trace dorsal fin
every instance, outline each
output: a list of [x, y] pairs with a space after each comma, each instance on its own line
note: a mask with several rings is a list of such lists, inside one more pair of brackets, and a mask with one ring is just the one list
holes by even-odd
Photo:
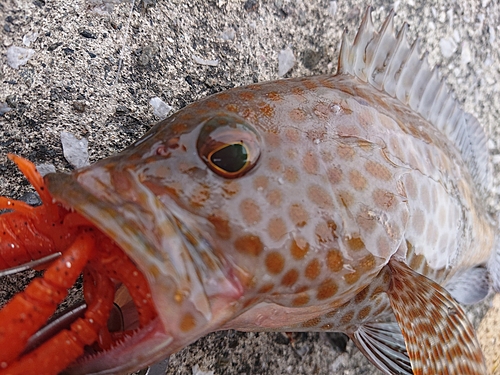
[[475, 117], [461, 109], [454, 96], [440, 78], [437, 69], [429, 67], [426, 54], [421, 58], [418, 38], [410, 47], [406, 37], [407, 23], [396, 35], [394, 27], [394, 11], [391, 12], [378, 32], [374, 28], [371, 16], [371, 7], [367, 7], [360, 26], [353, 43], [349, 43], [346, 32], [343, 36], [338, 66], [338, 74], [350, 74], [368, 83], [377, 89], [383, 91], [407, 105], [445, 134], [460, 151], [479, 190], [484, 194], [490, 189], [491, 179], [490, 166], [486, 135]]

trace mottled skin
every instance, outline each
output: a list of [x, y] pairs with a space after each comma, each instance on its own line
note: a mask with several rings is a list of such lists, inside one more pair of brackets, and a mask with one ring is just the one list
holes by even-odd
[[[208, 332], [224, 328], [247, 330], [317, 330], [342, 331], [351, 335], [362, 324], [392, 317], [392, 312], [386, 292], [389, 288], [391, 271], [387, 266], [391, 258], [404, 261], [414, 270], [444, 285], [455, 274], [488, 261], [494, 241], [494, 231], [459, 152], [434, 126], [396, 100], [350, 75], [338, 75], [285, 80], [229, 90], [193, 104], [156, 125], [147, 135], [120, 154], [70, 175], [51, 174], [44, 178], [54, 198], [81, 213], [97, 225], [128, 253], [148, 278], [161, 321], [164, 341], [153, 350], [144, 350], [130, 366], [165, 356]], [[261, 153], [257, 160], [243, 168], [239, 176], [228, 178], [207, 166], [208, 162], [200, 157], [197, 143], [202, 127], [212, 119], [220, 123], [243, 124], [229, 129], [229, 139], [251, 143]]]

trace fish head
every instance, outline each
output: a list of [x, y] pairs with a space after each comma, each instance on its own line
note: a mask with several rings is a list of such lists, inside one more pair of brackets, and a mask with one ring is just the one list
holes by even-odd
[[[121, 153], [69, 174], [50, 174], [45, 177], [46, 184], [54, 199], [84, 216], [122, 248], [147, 278], [159, 319], [147, 332], [106, 353], [78, 364], [69, 373], [104, 373], [136, 369], [162, 358], [180, 349], [201, 336], [220, 327], [241, 311], [241, 298], [250, 282], [254, 265], [242, 267], [235, 255], [233, 233], [245, 233], [249, 218], [240, 214], [241, 199], [234, 200], [262, 170], [260, 165], [265, 148], [260, 125], [246, 119], [238, 113], [221, 110], [207, 110], [207, 100], [190, 106], [156, 125], [143, 137]], [[124, 365], [123, 356], [131, 357]], [[252, 217], [252, 208], [247, 208], [248, 214]]]

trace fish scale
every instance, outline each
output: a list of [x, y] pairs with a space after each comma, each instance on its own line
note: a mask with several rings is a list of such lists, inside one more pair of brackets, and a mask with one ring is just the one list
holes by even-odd
[[155, 338], [112, 349], [114, 355], [87, 361], [68, 370], [72, 373], [92, 373], [121, 366], [115, 358], [135, 352], [130, 368], [148, 364], [178, 350], [207, 333], [224, 328], [248, 331], [340, 331], [348, 334], [373, 364], [387, 374], [485, 374], [484, 359], [470, 324], [457, 302], [476, 302], [500, 287], [495, 222], [487, 215], [482, 202], [489, 189], [490, 172], [484, 132], [472, 116], [463, 112], [438, 76], [419, 55], [418, 41], [410, 47], [405, 36], [406, 26], [396, 35], [391, 14], [378, 33], [372, 25], [369, 8], [352, 45], [344, 36], [337, 75], [289, 79], [228, 90], [192, 104], [153, 127], [144, 137], [119, 154], [68, 175], [48, 174], [44, 180], [53, 199], [85, 216], [132, 258], [146, 277], [162, 324]]

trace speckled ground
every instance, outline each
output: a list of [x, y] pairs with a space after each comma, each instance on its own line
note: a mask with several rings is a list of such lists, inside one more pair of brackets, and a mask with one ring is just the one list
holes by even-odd
[[[0, 102], [6, 102], [13, 110], [0, 118], [0, 194], [18, 198], [31, 190], [5, 156], [7, 152], [14, 152], [38, 163], [52, 163], [60, 170], [69, 170], [70, 166], [62, 154], [59, 133], [64, 130], [89, 139], [90, 161], [95, 161], [119, 151], [142, 134], [156, 121], [149, 100], [157, 95], [177, 110], [202, 97], [228, 88], [278, 78], [278, 51], [288, 47], [295, 53], [296, 65], [285, 77], [292, 77], [335, 72], [341, 34], [346, 27], [353, 36], [365, 4], [359, 0], [343, 1], [278, 0], [270, 1], [201, 0], [137, 1], [132, 11], [130, 2], [116, 4], [113, 10], [105, 11], [95, 5], [100, 0], [86, 1], [2, 0], [0, 6]], [[467, 111], [476, 115], [491, 137], [490, 148], [498, 177], [500, 157], [500, 57], [500, 5], [495, 1], [438, 0], [426, 5], [416, 1], [373, 1], [375, 23], [379, 25], [393, 6], [397, 11], [396, 23], [399, 27], [406, 20], [410, 25], [410, 39], [419, 36], [432, 64], [438, 65]], [[192, 367], [197, 364], [201, 371], [212, 371], [217, 374], [375, 374], [374, 369], [349, 341], [344, 351], [326, 335], [317, 333], [293, 335], [293, 344], [281, 333], [241, 333], [229, 331], [209, 335], [171, 358], [168, 374], [192, 374]], [[476, 327], [490, 308], [480, 333], [492, 371], [500, 374], [498, 363], [500, 322], [497, 296], [493, 309], [491, 299], [469, 311]], [[16, 71], [7, 65], [5, 54], [8, 46], [22, 46], [22, 36], [37, 31], [40, 37], [30, 46], [36, 52], [28, 63]], [[0, 286], [0, 299], [5, 300], [20, 286], [21, 278], [6, 278]], [[496, 189], [489, 202], [492, 212], [499, 212], [499, 180], [495, 178]], [[197, 64], [192, 55], [208, 60], [219, 59], [217, 67]], [[231, 35], [234, 31], [234, 39], [225, 40], [222, 35]]]

